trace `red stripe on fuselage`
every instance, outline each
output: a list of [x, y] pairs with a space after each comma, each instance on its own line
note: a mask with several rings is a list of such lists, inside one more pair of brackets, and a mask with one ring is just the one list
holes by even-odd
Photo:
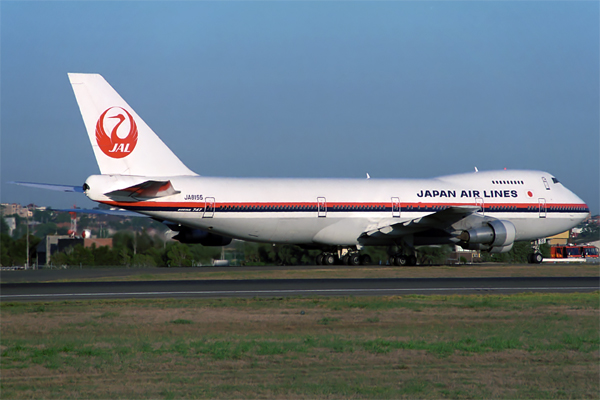
[[[129, 202], [106, 201], [101, 203], [117, 207], [134, 209], [139, 207], [148, 208], [198, 208], [205, 207], [206, 202], [167, 202], [151, 201]], [[294, 207], [316, 207], [320, 204], [317, 202], [214, 202], [215, 211], [225, 207], [261, 207], [265, 208]], [[429, 209], [433, 208], [438, 209], [451, 207], [470, 206], [478, 206], [474, 203], [426, 202], [413, 202], [407, 203], [399, 202], [403, 210], [417, 211], [421, 208]], [[328, 209], [345, 207], [349, 208], [353, 207], [374, 208], [391, 208], [397, 203], [387, 202], [324, 202]], [[487, 202], [483, 204], [486, 211], [493, 207], [507, 207], [510, 209], [504, 210], [491, 210], [497, 212], [528, 209], [533, 211], [539, 209], [539, 203], [505, 203]], [[587, 212], [588, 208], [586, 204], [568, 203], [546, 203], [545, 207], [548, 212], [555, 211], [564, 211], [569, 208], [572, 211]], [[355, 212], [365, 211], [364, 210], [350, 210], [348, 211]], [[270, 212], [267, 208], [265, 212]]]

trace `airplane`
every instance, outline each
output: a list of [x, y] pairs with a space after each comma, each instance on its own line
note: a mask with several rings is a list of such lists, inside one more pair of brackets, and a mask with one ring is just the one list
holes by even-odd
[[315, 262], [320, 265], [343, 263], [349, 265], [370, 264], [369, 255], [359, 253], [366, 246], [395, 246], [399, 251], [390, 258], [390, 263], [399, 266], [417, 264], [415, 247], [423, 245], [459, 245], [464, 248], [495, 253], [508, 252], [516, 241], [533, 241], [529, 263], [542, 263], [538, 240], [567, 230], [577, 225], [589, 215], [589, 207], [548, 172], [528, 170], [477, 171], [428, 179], [370, 179], [308, 179], [203, 177], [190, 170], [163, 142], [100, 74], [68, 73], [101, 174], [90, 175], [81, 187], [17, 182], [25, 185], [85, 193], [93, 201], [144, 215], [164, 223], [177, 234], [173, 237], [183, 243], [198, 243], [208, 246], [228, 245], [232, 239], [277, 244], [292, 244], [322, 250]]

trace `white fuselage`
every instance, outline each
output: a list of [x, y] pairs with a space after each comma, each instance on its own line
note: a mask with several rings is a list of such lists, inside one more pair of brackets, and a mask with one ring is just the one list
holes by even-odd
[[[384, 240], [362, 243], [359, 239], [364, 232], [407, 221], [413, 221], [452, 206], [481, 206], [479, 217], [511, 221], [516, 229], [515, 241], [530, 240], [545, 237], [568, 230], [586, 218], [590, 211], [584, 202], [547, 173], [539, 171], [502, 170], [445, 176], [432, 179], [312, 179], [222, 178], [191, 176], [158, 177], [115, 175], [95, 175], [88, 178], [86, 193], [92, 200], [142, 213], [156, 218], [238, 239], [260, 242], [343, 246], [389, 244]], [[170, 181], [177, 194], [141, 201], [116, 199], [104, 195], [109, 192], [141, 183], [150, 179]], [[423, 233], [422, 244], [447, 243], [447, 238]], [[438, 227], [446, 232], [470, 228], [468, 218], [449, 227]]]

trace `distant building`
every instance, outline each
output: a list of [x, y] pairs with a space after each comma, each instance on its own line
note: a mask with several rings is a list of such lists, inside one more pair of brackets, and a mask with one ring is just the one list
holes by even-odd
[[20, 204], [15, 203], [9, 204], [11, 203], [3, 203], [2, 202], [1, 207], [2, 216], [5, 216], [17, 214], [17, 211], [21, 208]]
[[458, 245], [454, 245], [454, 251], [450, 252], [446, 260], [446, 264], [459, 264], [463, 263], [472, 264], [477, 262], [481, 262], [481, 252], [478, 250], [472, 250], [464, 249]]
[[32, 211], [27, 208], [22, 207], [17, 213], [21, 218], [32, 218], [33, 216], [33, 211]]
[[[2, 216], [5, 216], [17, 214], [20, 217], [25, 218], [29, 217], [33, 217], [33, 213], [28, 207], [24, 207], [19, 204], [15, 203], [2, 203], [1, 208]], [[33, 209], [36, 207], [34, 206], [31, 208]]]
[[82, 245], [87, 248], [91, 248], [94, 244], [98, 247], [107, 246], [110, 248], [114, 247], [112, 238], [74, 238], [67, 235], [48, 235], [45, 241], [40, 242], [36, 249], [37, 254], [38, 266], [43, 265], [48, 265], [53, 254], [64, 251], [77, 245]]
[[67, 235], [48, 235], [46, 237], [45, 244], [43, 240], [37, 247], [36, 251], [38, 266], [43, 265], [48, 265], [50, 260], [50, 256], [58, 251], [58, 243], [60, 239], [67, 239], [70, 237]]
[[113, 239], [111, 238], [85, 238], [83, 243], [84, 247], [89, 248], [93, 246], [95, 244], [97, 248], [100, 247], [106, 246], [112, 249], [113, 245]]

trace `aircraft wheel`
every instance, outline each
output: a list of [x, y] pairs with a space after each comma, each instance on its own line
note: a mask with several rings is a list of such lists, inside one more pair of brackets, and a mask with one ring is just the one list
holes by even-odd
[[360, 261], [361, 265], [371, 265], [372, 261], [371, 262], [371, 257], [367, 254], [360, 256]]
[[534, 254], [533, 253], [529, 253], [527, 256], [527, 261], [529, 264], [533, 264], [534, 262], [533, 258]]
[[402, 255], [398, 255], [396, 256], [395, 257], [395, 265], [400, 266], [405, 266], [408, 264], [408, 260], [406, 256]]
[[388, 260], [388, 265], [391, 266], [392, 266], [396, 265], [395, 260], [395, 256], [390, 256]]
[[541, 264], [543, 260], [543, 257], [541, 253], [537, 252], [538, 253], [533, 254], [532, 259], [533, 260], [535, 264]]
[[324, 256], [321, 252], [321, 254], [317, 255], [316, 260], [316, 264], [319, 265], [323, 265], [323, 260]]
[[325, 254], [323, 258], [323, 265], [334, 265], [336, 262], [336, 257], [332, 254]]
[[417, 259], [415, 255], [410, 255], [409, 257], [408, 255], [407, 265], [412, 266], [416, 266], [417, 264]]
[[353, 254], [348, 257], [348, 265], [355, 266], [357, 266], [361, 264], [361, 259], [359, 254]]
[[343, 256], [341, 260], [343, 265], [350, 265], [349, 262], [350, 256], [347, 254]]

